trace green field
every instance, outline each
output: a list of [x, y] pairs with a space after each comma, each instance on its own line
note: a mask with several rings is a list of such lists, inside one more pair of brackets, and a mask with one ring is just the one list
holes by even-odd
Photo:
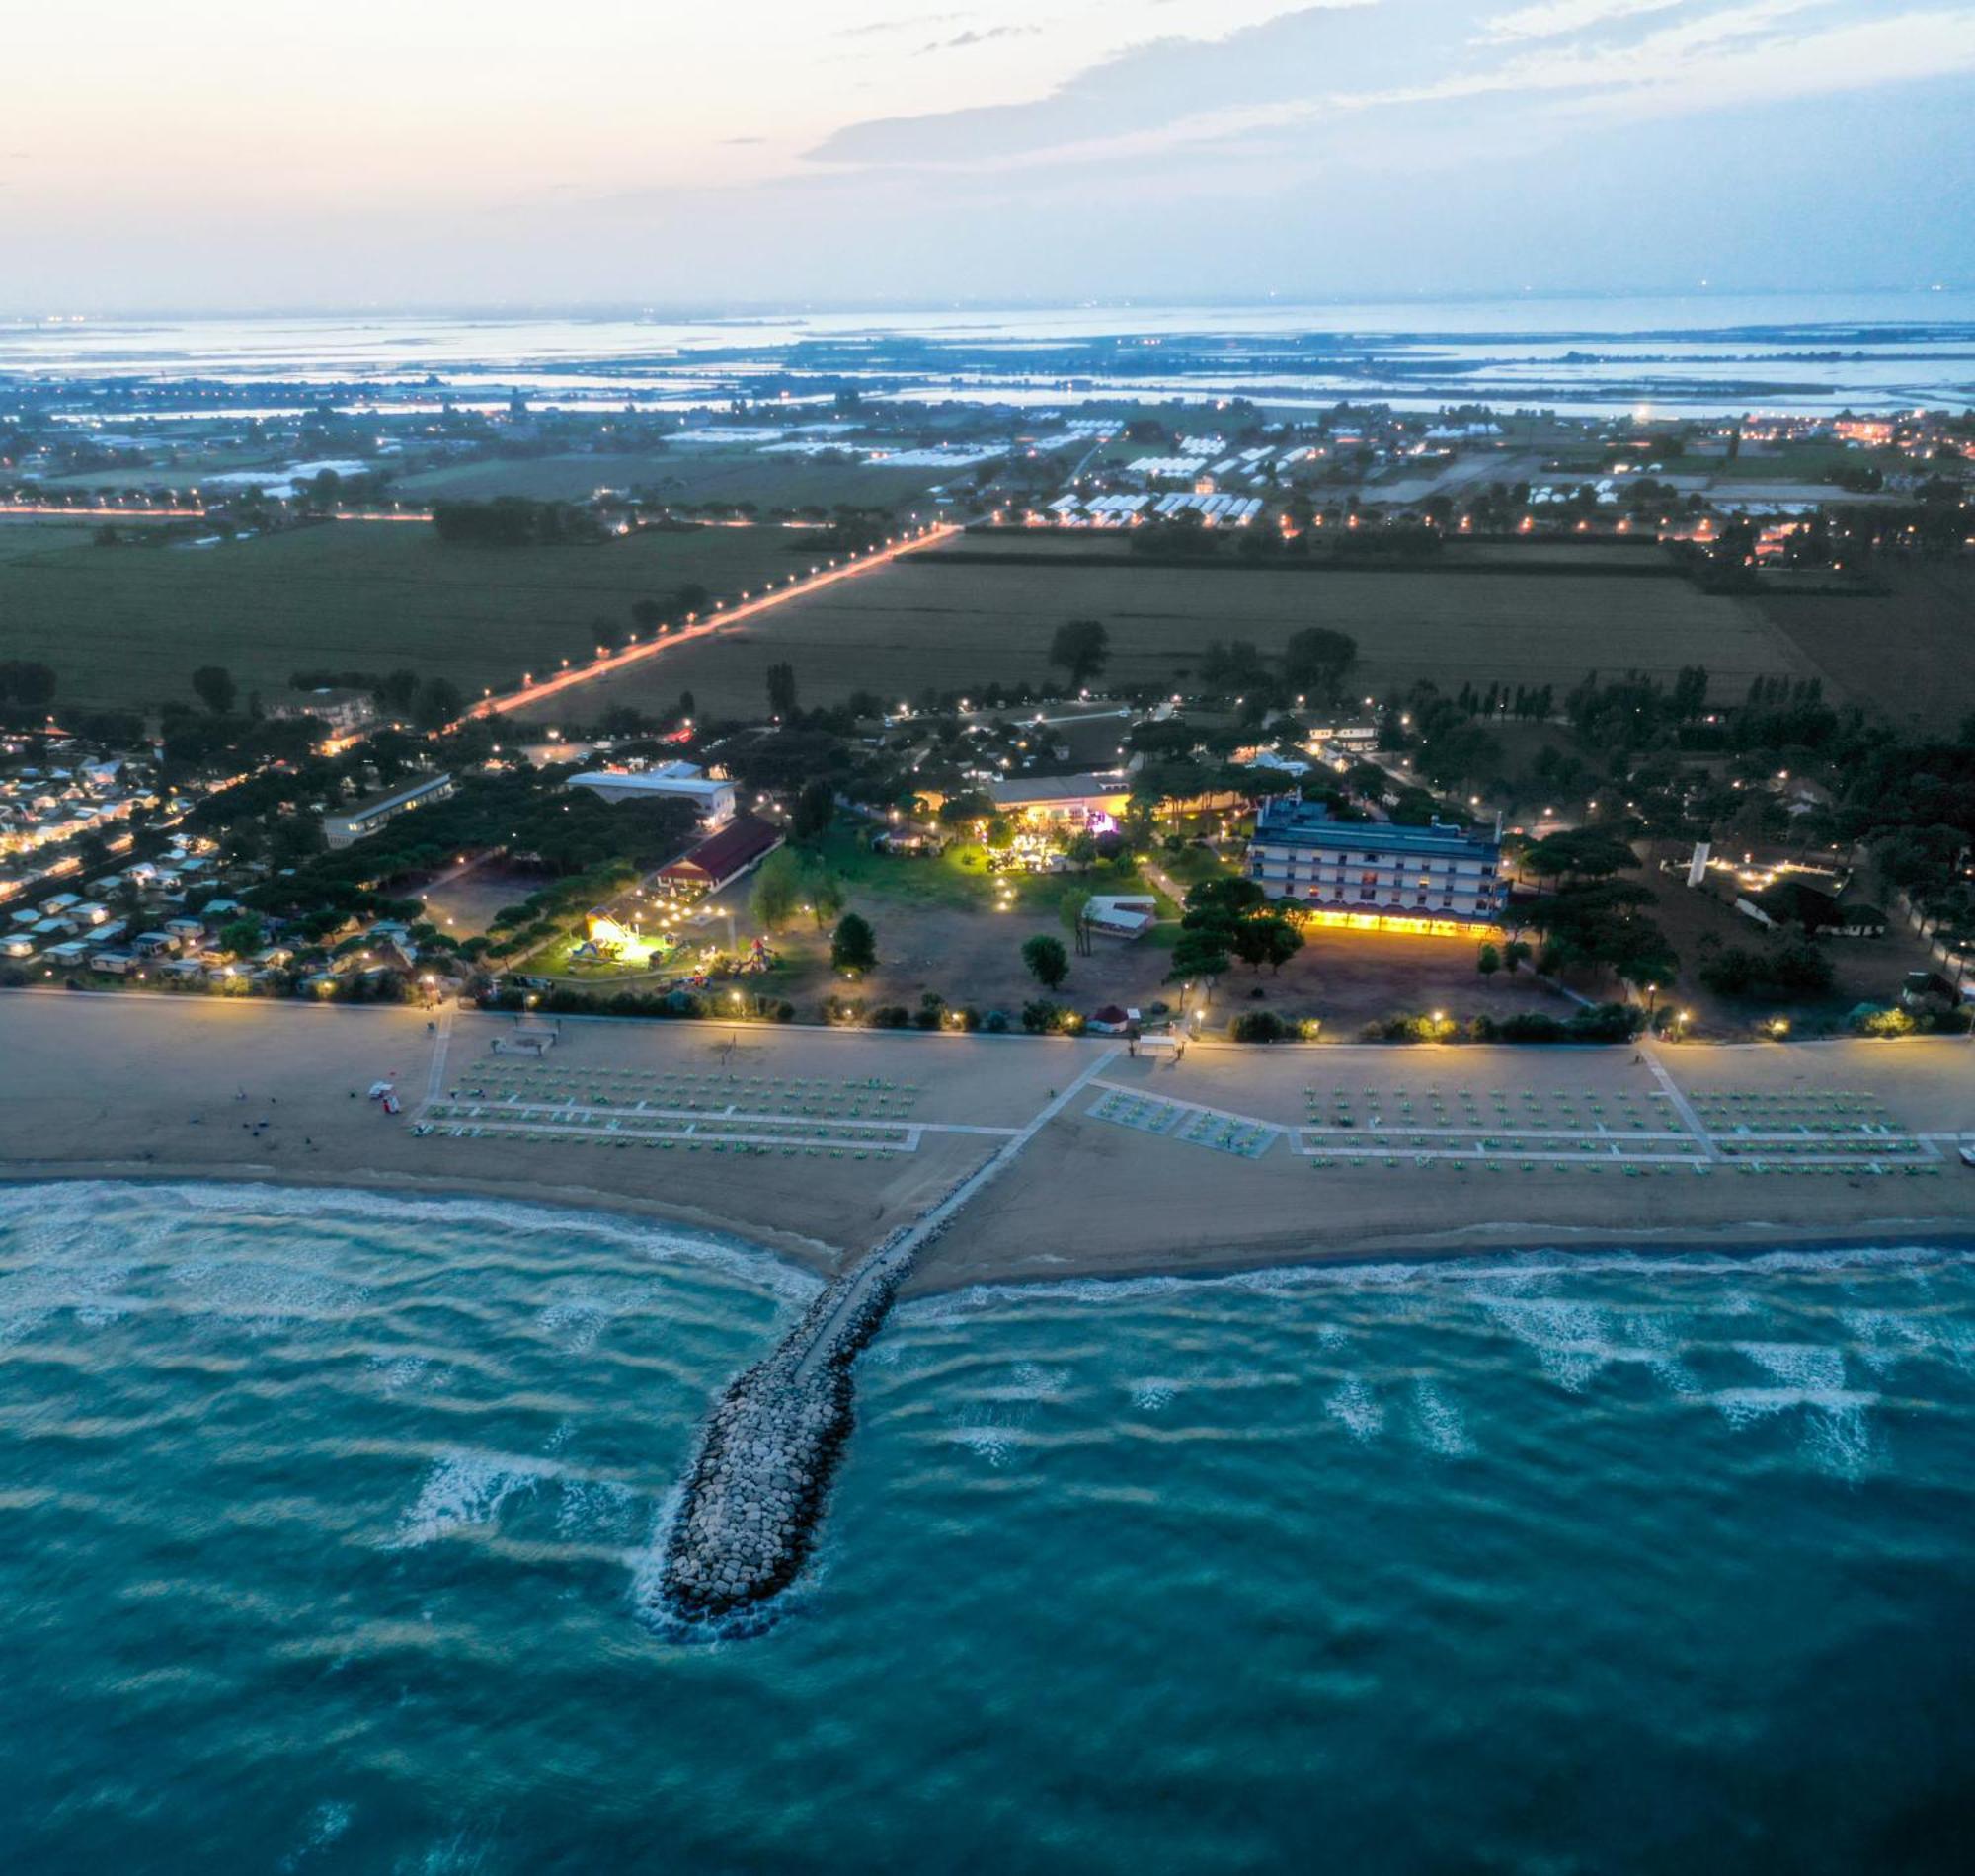
[[1809, 671], [1810, 664], [1752, 605], [1702, 593], [1685, 581], [1553, 574], [1324, 573], [950, 562], [936, 549], [819, 592], [714, 638], [679, 647], [557, 701], [557, 715], [581, 721], [619, 701], [654, 710], [689, 687], [702, 711], [758, 715], [766, 664], [791, 661], [805, 703], [825, 703], [860, 688], [907, 700], [928, 685], [942, 691], [1055, 676], [1046, 660], [1052, 634], [1066, 619], [1100, 618], [1111, 633], [1108, 684], [1179, 684], [1211, 639], [1246, 639], [1271, 652], [1305, 625], [1338, 628], [1357, 638], [1367, 691], [1430, 678], [1448, 688], [1464, 681], [1571, 685], [1591, 669], [1650, 671], [1670, 679], [1682, 664], [1704, 664], [1721, 698], [1740, 698], [1756, 673]]
[[1949, 734], [1975, 709], [1975, 562], [1881, 563], [1872, 571], [1892, 588], [1886, 595], [1770, 594], [1756, 602], [1764, 615], [1826, 679], [1827, 694], [1835, 701], [1854, 701], [1878, 712], [1903, 731]]
[[[14, 518], [0, 519], [0, 562], [32, 557], [57, 549], [88, 545], [96, 522], [49, 523]], [[4, 636], [4, 619], [0, 619], [0, 636]]]
[[451, 680], [470, 694], [584, 654], [599, 617], [630, 630], [630, 604], [693, 582], [723, 595], [805, 566], [805, 532], [775, 527], [647, 531], [593, 546], [492, 549], [442, 545], [424, 524], [333, 523], [200, 549], [93, 546], [88, 531], [66, 522], [0, 529], [0, 657], [42, 660], [57, 669], [60, 697], [80, 703], [145, 705], [190, 696], [189, 673], [206, 663], [228, 666], [245, 690], [279, 691], [298, 666], [326, 666], [382, 672], [401, 667]]
[[820, 462], [805, 456], [762, 455], [758, 450], [680, 445], [661, 453], [585, 452], [465, 463], [404, 475], [393, 483], [392, 494], [412, 504], [443, 499], [487, 499], [506, 494], [583, 502], [601, 490], [648, 490], [663, 500], [682, 505], [749, 502], [765, 508], [817, 506], [908, 507], [941, 477], [939, 471]]

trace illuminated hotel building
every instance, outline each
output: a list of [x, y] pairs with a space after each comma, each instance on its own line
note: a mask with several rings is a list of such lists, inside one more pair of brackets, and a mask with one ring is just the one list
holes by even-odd
[[1293, 900], [1319, 923], [1459, 937], [1496, 924], [1503, 901], [1499, 837], [1437, 822], [1425, 826], [1335, 820], [1325, 806], [1282, 795], [1262, 804], [1245, 871], [1272, 899]]

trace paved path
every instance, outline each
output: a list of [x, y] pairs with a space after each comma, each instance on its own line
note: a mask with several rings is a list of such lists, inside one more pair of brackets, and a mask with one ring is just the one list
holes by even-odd
[[848, 1282], [843, 1284], [834, 1308], [813, 1325], [811, 1340], [798, 1365], [795, 1379], [806, 1380], [831, 1350], [840, 1324], [856, 1313], [874, 1285], [901, 1274], [929, 1239], [937, 1235], [963, 1208], [1019, 1156], [1035, 1135], [1120, 1055], [1115, 1048], [1104, 1053], [998, 1148], [980, 1168], [963, 1180], [911, 1227], [869, 1255]]
[[436, 1034], [421, 1113], [440, 1098], [444, 1084], [444, 1074], [454, 1023], [455, 1009], [450, 1004], [438, 1015]]
[[1640, 1052], [1659, 1085], [1688, 1127], [1702, 1143], [1709, 1158], [1718, 1158], [1707, 1130], [1650, 1045], [1642, 1045]]

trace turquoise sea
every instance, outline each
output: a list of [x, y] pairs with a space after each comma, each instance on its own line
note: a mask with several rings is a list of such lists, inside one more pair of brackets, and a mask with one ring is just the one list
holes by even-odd
[[229, 1186], [0, 1187], [0, 1862], [8, 1871], [1161, 1871], [1896, 1872], [1965, 1869], [1975, 1786], [1975, 1255], [1949, 1246], [1810, 1255], [1554, 1258], [969, 1292], [908, 1304], [860, 1368], [860, 1415], [819, 1562], [764, 1638], [703, 1644], [657, 1634], [637, 1614], [697, 1417], [812, 1294], [812, 1283], [748, 1250], [621, 1219], [489, 1205]]

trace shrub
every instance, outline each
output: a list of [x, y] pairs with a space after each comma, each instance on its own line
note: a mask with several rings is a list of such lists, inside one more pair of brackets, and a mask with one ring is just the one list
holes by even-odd
[[1269, 1044], [1296, 1037], [1298, 1027], [1271, 1011], [1251, 1011], [1236, 1018], [1230, 1028], [1231, 1039], [1238, 1043]]
[[1740, 946], [1726, 946], [1698, 968], [1701, 980], [1718, 994], [1776, 1001], [1825, 994], [1832, 986], [1836, 973], [1828, 955], [1807, 939], [1796, 939], [1763, 952]]
[[1063, 1007], [1045, 999], [1037, 999], [1024, 1004], [1021, 1014], [1021, 1023], [1024, 1031], [1033, 1034], [1055, 1034], [1063, 1028], [1067, 1013]]
[[1882, 1038], [1897, 1038], [1912, 1034], [1917, 1027], [1914, 1017], [1905, 1010], [1896, 1007], [1871, 1012], [1856, 1021], [1856, 1026], [1859, 1032], [1867, 1036]]
[[872, 1011], [870, 1020], [872, 1027], [893, 1030], [907, 1028], [911, 1020], [910, 1014], [903, 1005], [883, 1005]]

